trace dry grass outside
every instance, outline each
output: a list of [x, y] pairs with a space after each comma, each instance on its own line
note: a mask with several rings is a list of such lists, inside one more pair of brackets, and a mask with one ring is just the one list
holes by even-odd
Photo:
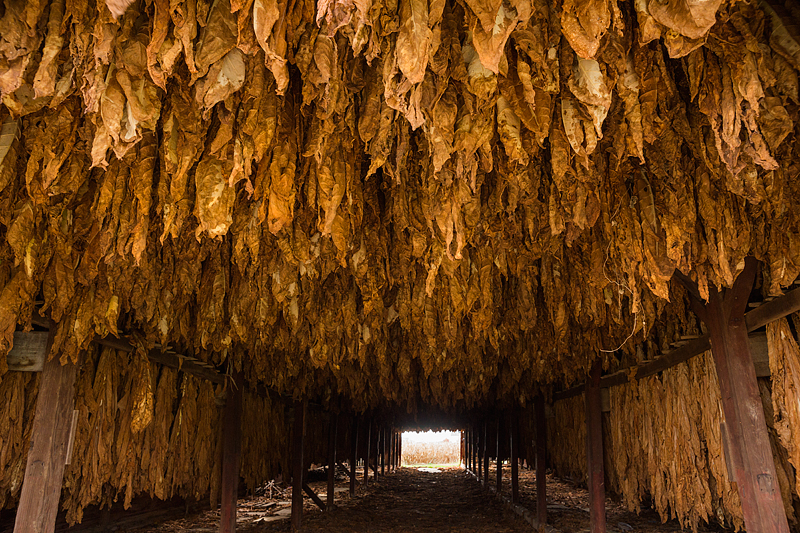
[[438, 466], [455, 465], [460, 463], [460, 442], [456, 441], [443, 441], [445, 442], [424, 443], [404, 442], [402, 452], [402, 466], [418, 466], [422, 465], [431, 466]]

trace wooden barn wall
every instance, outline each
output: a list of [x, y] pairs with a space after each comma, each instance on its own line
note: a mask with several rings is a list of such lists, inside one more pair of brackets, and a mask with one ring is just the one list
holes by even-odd
[[[65, 470], [61, 504], [69, 523], [81, 522], [85, 506], [96, 504], [106, 506], [121, 500], [127, 507], [133, 496], [145, 494], [162, 500], [177, 496], [194, 501], [209, 497], [214, 506], [220, 487], [221, 461], [221, 414], [224, 403], [224, 387], [166, 367], [152, 364], [140, 355], [93, 346], [87, 352], [77, 378], [75, 408], [78, 412], [73, 456]], [[10, 372], [0, 377], [0, 416], [3, 438], [0, 442], [0, 508], [15, 508], [20, 493], [25, 467], [39, 379], [36, 373]], [[289, 427], [282, 401], [245, 392], [243, 399], [241, 475], [250, 489], [280, 474], [282, 466], [288, 464]], [[321, 455], [312, 451], [309, 458]]]
[[[604, 442], [607, 490], [619, 495], [629, 510], [636, 511], [645, 503], [651, 504], [663, 519], [677, 518], [684, 527], [691, 527], [701, 522], [719, 522], [740, 530], [743, 526], [739, 496], [728, 475], [721, 434], [722, 415], [719, 387], [711, 353], [707, 352], [661, 374], [609, 389], [611, 411], [604, 415]], [[771, 378], [760, 378], [759, 383], [779, 481], [788, 518], [791, 524], [797, 525], [800, 508], [800, 477], [795, 474], [800, 465], [800, 352], [790, 321], [797, 331], [800, 326], [800, 313], [788, 319], [777, 320], [767, 326]], [[557, 475], [570, 477], [582, 482], [586, 481], [586, 439], [584, 399], [583, 395], [554, 403], [554, 418], [549, 419], [548, 437], [549, 463]]]

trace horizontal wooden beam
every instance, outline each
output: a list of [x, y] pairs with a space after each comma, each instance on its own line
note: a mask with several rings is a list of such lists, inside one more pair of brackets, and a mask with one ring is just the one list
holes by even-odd
[[[31, 331], [29, 332], [15, 332], [13, 348], [9, 352], [7, 358], [9, 370], [22, 371], [41, 371], [46, 357], [46, 344], [49, 331]], [[213, 366], [195, 358], [178, 354], [174, 352], [157, 348], [149, 351], [147, 356], [150, 361], [161, 364], [218, 384], [224, 383], [225, 376], [217, 371]], [[92, 342], [118, 350], [130, 353], [135, 352], [135, 347], [125, 339], [110, 335], [105, 337], [96, 336]]]
[[[607, 388], [627, 383], [633, 373], [637, 380], [654, 375], [703, 353], [711, 348], [708, 334], [690, 341], [678, 348], [667, 353], [656, 359], [637, 366], [627, 368], [601, 378], [601, 388]], [[796, 288], [777, 298], [761, 305], [745, 314], [745, 318], [748, 330], [751, 333], [773, 321], [787, 316], [792, 313], [800, 311], [800, 288]], [[750, 341], [759, 377], [768, 376], [768, 358], [765, 370], [763, 358], [755, 354], [763, 352], [763, 340], [758, 336], [751, 336]], [[583, 383], [553, 394], [553, 401], [561, 400], [581, 395], [586, 388]], [[754, 347], [754, 342], [760, 343]]]

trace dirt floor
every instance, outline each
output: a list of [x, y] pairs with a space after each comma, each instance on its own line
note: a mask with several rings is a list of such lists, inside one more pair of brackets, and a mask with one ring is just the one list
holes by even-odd
[[[303, 531], [340, 533], [385, 532], [531, 532], [531, 526], [508, 509], [492, 494], [483, 489], [473, 476], [460, 468], [442, 469], [438, 472], [427, 472], [414, 468], [402, 468], [397, 472], [380, 478], [366, 490], [360, 484], [355, 498], [349, 498], [347, 477], [337, 475], [336, 508], [332, 513], [322, 513], [307, 496], [304, 503]], [[240, 500], [236, 531], [247, 532], [290, 532], [290, 491], [274, 486], [264, 488], [263, 495]], [[548, 525], [563, 533], [581, 533], [589, 531], [588, 497], [587, 491], [573, 483], [548, 476]], [[638, 515], [629, 512], [609, 498], [606, 503], [608, 531], [617, 533], [640, 532], [669, 533], [683, 531], [675, 520], [662, 524], [657, 514], [648, 510]], [[219, 512], [209, 511], [144, 529], [137, 529], [135, 533], [209, 533], [218, 531]], [[520, 493], [522, 505], [535, 513], [535, 472], [520, 468]], [[510, 495], [510, 468], [504, 468], [503, 492]], [[324, 501], [325, 481], [309, 482]], [[700, 527], [699, 532], [722, 532], [727, 530], [716, 528]], [[493, 487], [496, 479], [493, 467], [489, 473]]]

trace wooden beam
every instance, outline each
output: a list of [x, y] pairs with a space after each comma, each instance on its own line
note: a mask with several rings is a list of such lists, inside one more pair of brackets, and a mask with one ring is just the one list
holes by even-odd
[[546, 441], [546, 418], [544, 397], [540, 395], [536, 397], [534, 407], [535, 412], [536, 436], [536, 474], [537, 496], [537, 519], [540, 530], [546, 525], [547, 517], [546, 484], [546, 456], [547, 452]]
[[590, 377], [586, 384], [585, 401], [587, 433], [587, 461], [589, 490], [590, 524], [590, 533], [606, 533], [604, 469], [603, 437], [601, 403], [600, 392], [601, 360], [597, 359], [593, 365], [590, 373]]
[[337, 429], [338, 419], [336, 413], [330, 413], [329, 435], [328, 450], [328, 463], [329, 467], [328, 471], [326, 503], [325, 509], [329, 511], [333, 510], [334, 506], [335, 480], [336, 462], [336, 451]]
[[302, 485], [303, 490], [321, 510], [326, 511], [326, 505], [322, 500], [313, 490], [307, 483], [303, 482]]
[[746, 531], [750, 533], [789, 533], [789, 527], [783, 504], [754, 366], [748, 340], [748, 325], [744, 313], [756, 274], [757, 261], [748, 256], [743, 271], [736, 280], [732, 289], [722, 294], [715, 288], [709, 288], [709, 302], [701, 309], [701, 316], [708, 326], [715, 365], [719, 383], [733, 480], [738, 488]]
[[[54, 529], [63, 480], [63, 475], [69, 444], [70, 432], [73, 415], [77, 366], [70, 362], [62, 366], [57, 356], [44, 363], [39, 388], [25, 473], [15, 520], [14, 533], [52, 533]], [[46, 353], [52, 345], [54, 327], [46, 343]]]
[[746, 313], [745, 318], [748, 332], [751, 332], [771, 322], [789, 315], [800, 310], [800, 288], [796, 288], [783, 295], [763, 304], [756, 308]]
[[7, 360], [8, 370], [15, 371], [25, 371], [38, 372], [43, 370], [47, 354], [49, 331], [30, 331], [28, 332], [14, 332], [12, 349], [7, 353]]
[[305, 417], [305, 412], [306, 406], [305, 402], [298, 400], [294, 400], [294, 418], [292, 442], [292, 461], [293, 465], [292, 488], [291, 523], [292, 532], [298, 532], [301, 530], [303, 506], [303, 491], [305, 468], [303, 455], [304, 447]]
[[386, 456], [387, 443], [386, 445], [387, 430], [385, 426], [381, 426], [379, 430], [380, 436], [380, 470], [381, 476], [385, 476]]
[[223, 413], [222, 458], [221, 497], [221, 512], [220, 533], [234, 533], [236, 528], [237, 504], [241, 454], [241, 425], [243, 376], [241, 372], [235, 372], [229, 386], [228, 395]]
[[[627, 368], [601, 378], [601, 388], [608, 388], [626, 383], [630, 380], [631, 372], [635, 368], [635, 379], [642, 379], [656, 374], [701, 354], [712, 348], [707, 334], [690, 341], [676, 349], [665, 353], [661, 357], [638, 366]], [[752, 332], [775, 320], [785, 317], [792, 313], [800, 311], [800, 288], [796, 288], [779, 297], [767, 302], [745, 314], [745, 319], [748, 332]], [[553, 393], [553, 400], [557, 401], [577, 396], [584, 392], [585, 383]]]

